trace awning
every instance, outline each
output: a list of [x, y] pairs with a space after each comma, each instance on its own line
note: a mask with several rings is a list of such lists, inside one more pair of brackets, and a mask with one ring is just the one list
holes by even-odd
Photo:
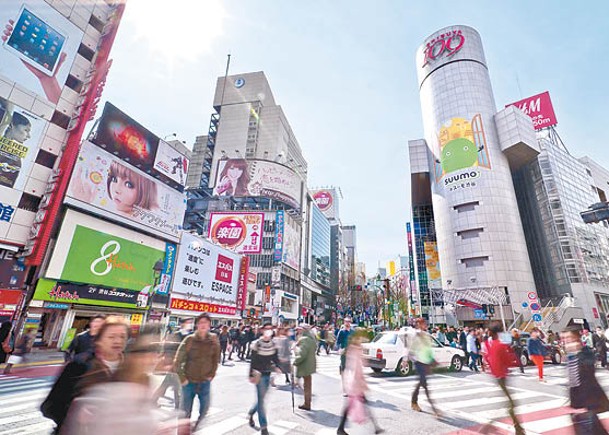
[[16, 246], [3, 243], [0, 243], [0, 249], [8, 250], [9, 251], [14, 252], [18, 252], [20, 248], [19, 246]]

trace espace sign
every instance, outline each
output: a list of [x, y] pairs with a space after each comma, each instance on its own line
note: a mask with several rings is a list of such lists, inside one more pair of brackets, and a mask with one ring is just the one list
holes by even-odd
[[535, 130], [539, 130], [556, 125], [557, 121], [550, 97], [549, 92], [547, 91], [510, 104], [505, 106], [516, 106], [531, 118], [534, 126]]
[[424, 52], [424, 60], [422, 67], [426, 66], [430, 63], [440, 58], [453, 56], [462, 48], [465, 42], [465, 36], [463, 35], [461, 30], [453, 30], [446, 32], [439, 35], [427, 43]]
[[218, 260], [216, 270], [216, 274], [215, 278], [220, 281], [228, 283], [232, 283], [233, 270], [234, 262], [232, 259], [222, 255], [218, 255]]

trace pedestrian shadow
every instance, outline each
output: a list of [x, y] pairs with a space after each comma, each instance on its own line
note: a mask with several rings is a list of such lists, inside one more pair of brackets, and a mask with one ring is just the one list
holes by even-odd
[[297, 415], [306, 420], [328, 427], [337, 428], [340, 422], [340, 416], [336, 414], [331, 413], [324, 410], [317, 410], [313, 408], [312, 411], [300, 411], [296, 408], [296, 415]]
[[397, 411], [401, 409], [397, 406], [391, 403], [386, 402], [377, 399], [376, 401], [368, 400], [367, 403], [368, 405], [374, 408], [387, 409], [393, 411]]

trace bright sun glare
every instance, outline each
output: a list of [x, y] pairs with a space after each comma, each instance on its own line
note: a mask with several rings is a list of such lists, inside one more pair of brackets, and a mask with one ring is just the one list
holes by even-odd
[[178, 61], [191, 61], [211, 50], [215, 39], [222, 35], [224, 19], [226, 15], [222, 0], [129, 0], [127, 4], [125, 25], [133, 26], [137, 37], [147, 41], [149, 48], [153, 53], [161, 55], [171, 62]]

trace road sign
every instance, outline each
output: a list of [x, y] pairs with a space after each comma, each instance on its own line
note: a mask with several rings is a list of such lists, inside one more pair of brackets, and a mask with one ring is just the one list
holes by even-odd
[[539, 311], [541, 308], [539, 303], [535, 302], [530, 304], [530, 309], [533, 311]]
[[528, 302], [523, 302], [522, 305], [523, 308], [527, 308], [529, 306]]
[[541, 314], [537, 313], [532, 316], [533, 321], [538, 322], [539, 322], [543, 319], [542, 318]]
[[537, 295], [536, 292], [528, 292], [528, 298], [531, 300], [535, 300], [537, 299]]

